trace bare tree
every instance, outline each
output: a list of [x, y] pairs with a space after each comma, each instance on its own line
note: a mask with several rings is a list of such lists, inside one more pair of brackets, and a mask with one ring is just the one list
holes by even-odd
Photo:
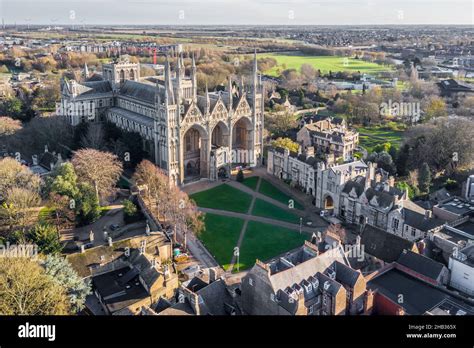
[[93, 149], [83, 149], [76, 151], [72, 159], [72, 163], [76, 171], [79, 181], [86, 182], [94, 187], [98, 198], [105, 198], [111, 196], [115, 191], [115, 186], [122, 172], [122, 163], [119, 161], [117, 156], [108, 152], [104, 152]]
[[38, 191], [40, 184], [40, 177], [32, 172], [31, 170], [14, 159], [8, 157], [0, 160], [0, 199], [6, 194], [7, 190], [16, 187], [21, 187], [33, 191]]
[[0, 118], [0, 137], [13, 134], [22, 128], [22, 124], [19, 120], [15, 120], [7, 116], [3, 116], [1, 117]]
[[0, 221], [2, 221], [9, 226], [9, 231], [19, 230], [25, 232], [25, 228], [38, 214], [31, 208], [38, 207], [41, 201], [40, 197], [38, 193], [24, 188], [14, 187], [7, 190], [6, 194], [5, 201], [0, 207]]
[[86, 133], [81, 137], [80, 141], [80, 145], [85, 148], [89, 148], [99, 150], [103, 150], [105, 147], [103, 125], [99, 124], [92, 123], [88, 125]]

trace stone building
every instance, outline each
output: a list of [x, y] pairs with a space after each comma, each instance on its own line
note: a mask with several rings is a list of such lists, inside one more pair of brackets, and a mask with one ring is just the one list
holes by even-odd
[[312, 146], [315, 148], [316, 153], [327, 154], [333, 154], [336, 159], [341, 158], [345, 161], [351, 160], [359, 141], [359, 133], [347, 127], [345, 119], [339, 118], [335, 118], [327, 116], [322, 116], [313, 122], [305, 125], [297, 132], [297, 140], [303, 147]]
[[371, 295], [366, 290], [365, 279], [361, 273], [351, 268], [340, 243], [331, 249], [321, 252], [318, 246], [306, 241], [303, 246], [267, 262], [257, 261], [250, 271], [242, 278], [241, 289], [241, 303], [244, 314], [255, 315], [349, 315], [367, 313], [371, 306]]
[[184, 57], [180, 54], [176, 59], [174, 72], [171, 68], [171, 63], [167, 58], [164, 79], [160, 78], [150, 81], [140, 79], [139, 64], [132, 63], [125, 57], [103, 66], [102, 76], [104, 80], [91, 82], [62, 81], [62, 102], [58, 105], [57, 113], [66, 117], [73, 126], [83, 122], [96, 122], [108, 120], [124, 130], [137, 132], [142, 136], [144, 149], [149, 153], [156, 165], [167, 172], [171, 182], [180, 185], [186, 182], [202, 178], [214, 180], [219, 176], [227, 175], [233, 163], [254, 166], [261, 162], [263, 151], [264, 107], [263, 96], [263, 86], [257, 71], [257, 58], [254, 54], [253, 73], [250, 78], [241, 77], [239, 83], [229, 76], [226, 91], [212, 92], [207, 91], [202, 95], [198, 95], [197, 76], [197, 68], [193, 57], [189, 76], [185, 72]]

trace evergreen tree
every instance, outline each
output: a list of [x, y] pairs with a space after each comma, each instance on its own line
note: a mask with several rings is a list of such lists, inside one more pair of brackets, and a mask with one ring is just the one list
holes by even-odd
[[46, 274], [52, 278], [55, 283], [64, 288], [69, 299], [71, 310], [77, 313], [85, 307], [86, 297], [93, 292], [91, 292], [91, 288], [90, 281], [84, 281], [71, 266], [67, 259], [59, 255], [48, 255], [45, 260], [43, 265]]
[[431, 174], [430, 169], [427, 163], [425, 162], [424, 162], [420, 170], [419, 179], [419, 188], [422, 193], [428, 193], [431, 183]]
[[239, 182], [243, 182], [244, 180], [244, 174], [242, 170], [243, 169], [239, 169], [239, 170], [236, 177], [236, 181]]
[[62, 248], [57, 230], [54, 226], [47, 224], [38, 224], [30, 231], [29, 235], [29, 239], [38, 246], [39, 252], [46, 254], [56, 254], [61, 252]]

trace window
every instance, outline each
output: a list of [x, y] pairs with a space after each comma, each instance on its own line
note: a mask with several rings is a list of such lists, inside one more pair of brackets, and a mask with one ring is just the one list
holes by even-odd
[[399, 225], [399, 220], [394, 218], [393, 220], [392, 218], [392, 228], [397, 229], [398, 229]]
[[416, 235], [416, 228], [412, 227], [411, 230], [411, 234], [414, 238]]

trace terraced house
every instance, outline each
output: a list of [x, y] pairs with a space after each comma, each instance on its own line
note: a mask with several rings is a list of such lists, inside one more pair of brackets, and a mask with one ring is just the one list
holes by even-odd
[[226, 91], [212, 92], [207, 91], [202, 95], [198, 95], [197, 76], [197, 68], [193, 57], [189, 76], [185, 72], [184, 57], [180, 54], [176, 59], [174, 72], [171, 68], [171, 61], [166, 61], [164, 78], [141, 79], [139, 65], [131, 62], [125, 57], [103, 65], [102, 80], [85, 82], [62, 80], [62, 98], [57, 110], [58, 114], [67, 117], [71, 124], [76, 125], [83, 122], [98, 122], [108, 120], [124, 130], [137, 132], [142, 136], [144, 149], [148, 152], [156, 164], [167, 172], [171, 182], [180, 185], [186, 182], [202, 178], [214, 180], [221, 176], [227, 175], [233, 163], [254, 166], [261, 161], [263, 152], [264, 105], [262, 81], [257, 72], [257, 58], [255, 53], [253, 65], [253, 75], [249, 78], [241, 77], [238, 83], [233, 82], [238, 80], [229, 75]]
[[320, 250], [318, 245], [306, 242], [303, 246], [264, 263], [258, 260], [255, 265], [242, 280], [241, 288], [242, 296], [241, 302], [244, 314], [257, 315], [352, 315], [370, 312], [371, 308], [372, 294], [367, 292], [365, 279], [361, 272], [351, 268], [348, 260], [340, 244], [329, 250]]

